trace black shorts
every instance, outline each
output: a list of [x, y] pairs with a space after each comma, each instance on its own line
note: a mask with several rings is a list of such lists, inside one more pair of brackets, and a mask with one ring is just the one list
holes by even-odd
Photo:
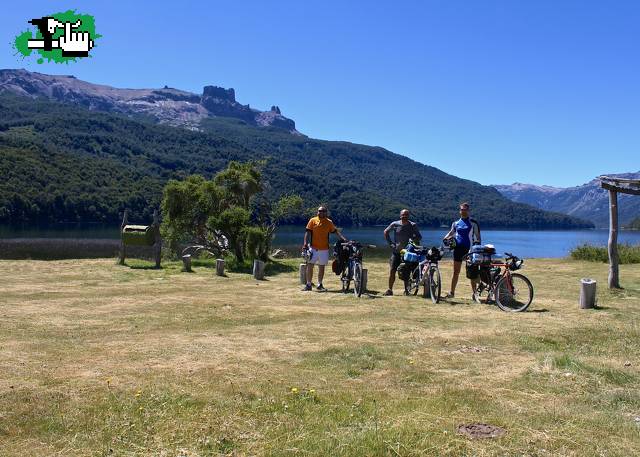
[[394, 252], [393, 252], [389, 260], [389, 263], [391, 271], [396, 271], [402, 260], [400, 253]]
[[463, 261], [464, 260], [464, 256], [469, 252], [469, 247], [461, 246], [457, 246], [454, 248], [453, 255], [454, 261], [459, 262]]

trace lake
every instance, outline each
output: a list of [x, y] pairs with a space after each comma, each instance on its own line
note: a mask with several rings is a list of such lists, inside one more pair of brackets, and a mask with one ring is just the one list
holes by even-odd
[[[597, 245], [606, 245], [608, 237], [608, 230], [535, 231], [521, 230], [482, 230], [482, 239], [484, 243], [491, 243], [495, 245], [498, 253], [511, 252], [523, 258], [544, 257], [542, 258], [565, 257], [576, 246], [586, 243]], [[111, 241], [114, 247], [119, 236], [118, 228], [100, 226], [79, 228], [72, 226], [47, 230], [30, 228], [19, 229], [0, 226], [0, 238], [5, 240], [18, 238], [25, 239], [67, 239]], [[386, 248], [382, 233], [384, 227], [358, 227], [344, 228], [343, 233], [349, 238]], [[301, 247], [304, 228], [300, 226], [284, 226], [279, 229], [274, 245], [278, 247]], [[444, 229], [422, 229], [423, 245], [439, 245], [442, 237], [448, 230]], [[619, 243], [640, 244], [640, 231], [621, 231], [619, 235]]]

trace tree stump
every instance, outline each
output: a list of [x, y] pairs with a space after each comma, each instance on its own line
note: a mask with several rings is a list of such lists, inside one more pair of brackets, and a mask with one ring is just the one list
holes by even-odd
[[579, 300], [581, 310], [582, 309], [590, 309], [595, 307], [596, 291], [596, 281], [592, 279], [588, 278], [581, 278], [580, 302]]
[[361, 274], [361, 288], [363, 292], [363, 293], [367, 291], [368, 273], [368, 269], [362, 269]]
[[189, 254], [182, 256], [183, 266], [183, 271], [187, 272], [191, 272], [192, 271], [191, 266], [191, 255]]
[[305, 285], [306, 285], [306, 278], [307, 264], [305, 263], [301, 263], [299, 266], [299, 276], [300, 284]]
[[224, 270], [225, 263], [224, 259], [216, 259], [216, 275], [220, 276], [224, 276], [225, 275]]
[[255, 279], [260, 280], [264, 279], [265, 262], [256, 259], [255, 261], [254, 259], [253, 270], [253, 275]]

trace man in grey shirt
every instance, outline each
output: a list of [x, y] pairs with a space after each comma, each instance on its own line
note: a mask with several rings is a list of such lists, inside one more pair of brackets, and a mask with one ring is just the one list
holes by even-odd
[[[400, 213], [400, 219], [391, 223], [384, 231], [384, 236], [387, 242], [392, 249], [392, 253], [389, 262], [390, 269], [388, 282], [389, 286], [388, 290], [383, 295], [388, 296], [394, 295], [392, 289], [395, 281], [396, 272], [398, 267], [402, 261], [400, 251], [405, 248], [409, 241], [412, 240], [418, 244], [422, 237], [419, 231], [417, 224], [409, 220], [409, 209], [403, 209]], [[391, 232], [395, 233], [393, 242], [390, 237]]]

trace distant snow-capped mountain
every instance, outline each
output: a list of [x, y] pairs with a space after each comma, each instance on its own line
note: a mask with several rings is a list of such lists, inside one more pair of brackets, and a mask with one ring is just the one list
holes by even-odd
[[[512, 201], [524, 203], [546, 210], [567, 214], [591, 221], [598, 227], [608, 227], [609, 207], [608, 192], [600, 187], [600, 181], [595, 179], [580, 186], [564, 188], [518, 183], [507, 185], [493, 185], [497, 190]], [[620, 221], [623, 226], [630, 223], [634, 219], [640, 216], [640, 197], [632, 195], [620, 194], [618, 208]], [[633, 173], [611, 174], [607, 175], [630, 179], [640, 179], [640, 171]]]

